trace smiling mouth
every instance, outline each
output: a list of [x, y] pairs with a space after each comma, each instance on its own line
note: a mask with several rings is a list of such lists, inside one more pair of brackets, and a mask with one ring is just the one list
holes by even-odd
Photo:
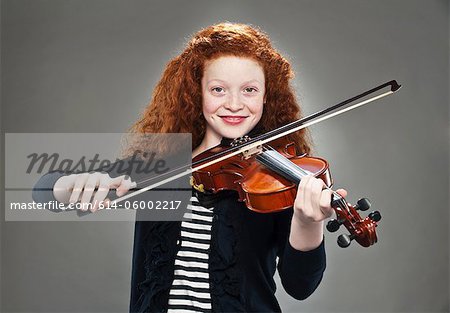
[[223, 121], [229, 124], [238, 124], [244, 121], [247, 116], [220, 116], [220, 119], [221, 117]]

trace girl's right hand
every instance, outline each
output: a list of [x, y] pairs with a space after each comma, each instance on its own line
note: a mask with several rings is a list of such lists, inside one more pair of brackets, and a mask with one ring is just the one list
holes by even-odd
[[[105, 207], [109, 207], [110, 203], [110, 199], [106, 198], [111, 188], [116, 188], [116, 195], [120, 197], [128, 192], [128, 191], [134, 185], [128, 175], [123, 175], [112, 179], [107, 173], [97, 172], [93, 172], [89, 173], [72, 174], [63, 176], [56, 181], [53, 188], [53, 194], [56, 200], [65, 204], [81, 202], [81, 210], [95, 212], [101, 203]], [[99, 189], [95, 190], [96, 186]]]

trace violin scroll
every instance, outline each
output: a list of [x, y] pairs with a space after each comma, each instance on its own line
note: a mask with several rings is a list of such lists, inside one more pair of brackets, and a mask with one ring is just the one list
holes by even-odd
[[351, 234], [342, 234], [338, 237], [337, 242], [340, 247], [344, 248], [349, 246], [352, 240], [356, 240], [361, 246], [368, 247], [376, 243], [377, 241], [377, 237], [375, 229], [377, 227], [377, 223], [381, 220], [381, 215], [379, 211], [373, 211], [366, 218], [362, 219], [357, 211], [365, 211], [369, 209], [371, 204], [369, 200], [365, 198], [358, 200], [356, 205], [353, 206], [346, 202], [344, 198], [335, 193], [332, 202], [332, 206], [336, 213], [337, 218], [329, 221], [326, 226], [327, 230], [331, 232], [335, 232], [339, 229], [340, 225], [344, 225]]

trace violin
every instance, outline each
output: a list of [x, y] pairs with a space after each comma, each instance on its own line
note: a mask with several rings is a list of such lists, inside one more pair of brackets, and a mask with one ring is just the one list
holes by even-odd
[[[321, 158], [298, 155], [293, 142], [288, 142], [283, 137], [269, 144], [263, 145], [258, 153], [251, 156], [247, 154], [235, 155], [221, 162], [215, 163], [192, 173], [191, 180], [191, 185], [200, 192], [210, 191], [214, 193], [224, 190], [233, 190], [237, 192], [239, 201], [245, 202], [247, 208], [259, 213], [268, 213], [281, 211], [292, 207], [296, 197], [298, 184], [305, 175], [312, 175], [323, 180], [329, 190], [333, 184], [328, 162]], [[361, 246], [368, 247], [377, 242], [375, 229], [382, 216], [377, 210], [372, 212], [363, 220], [357, 211], [364, 211], [369, 209], [370, 201], [364, 198], [359, 200], [355, 206], [350, 205], [344, 198], [334, 191], [331, 205], [338, 217], [327, 222], [327, 229], [332, 232], [337, 231], [342, 224], [349, 230], [350, 235], [343, 234], [339, 236], [337, 242], [340, 247], [348, 247], [354, 238]], [[192, 160], [200, 165], [208, 159], [227, 150], [227, 146], [220, 145], [202, 152]], [[237, 146], [244, 141], [249, 141], [249, 136], [236, 139], [230, 145]]]

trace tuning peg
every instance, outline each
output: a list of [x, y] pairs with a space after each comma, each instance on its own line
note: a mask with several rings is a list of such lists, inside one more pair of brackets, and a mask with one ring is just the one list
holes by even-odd
[[333, 219], [332, 219], [328, 221], [326, 227], [329, 232], [333, 232], [337, 231], [340, 227], [340, 225], [344, 222], [339, 220]]
[[381, 215], [379, 211], [374, 211], [372, 212], [367, 216], [370, 218], [370, 219], [376, 222], [380, 221], [381, 219]]
[[362, 198], [357, 201], [357, 203], [354, 207], [356, 210], [365, 211], [369, 209], [371, 205], [370, 201], [366, 198]]
[[341, 248], [345, 248], [349, 246], [351, 242], [355, 237], [355, 235], [340, 234], [342, 235], [338, 236], [337, 242], [338, 244]]

